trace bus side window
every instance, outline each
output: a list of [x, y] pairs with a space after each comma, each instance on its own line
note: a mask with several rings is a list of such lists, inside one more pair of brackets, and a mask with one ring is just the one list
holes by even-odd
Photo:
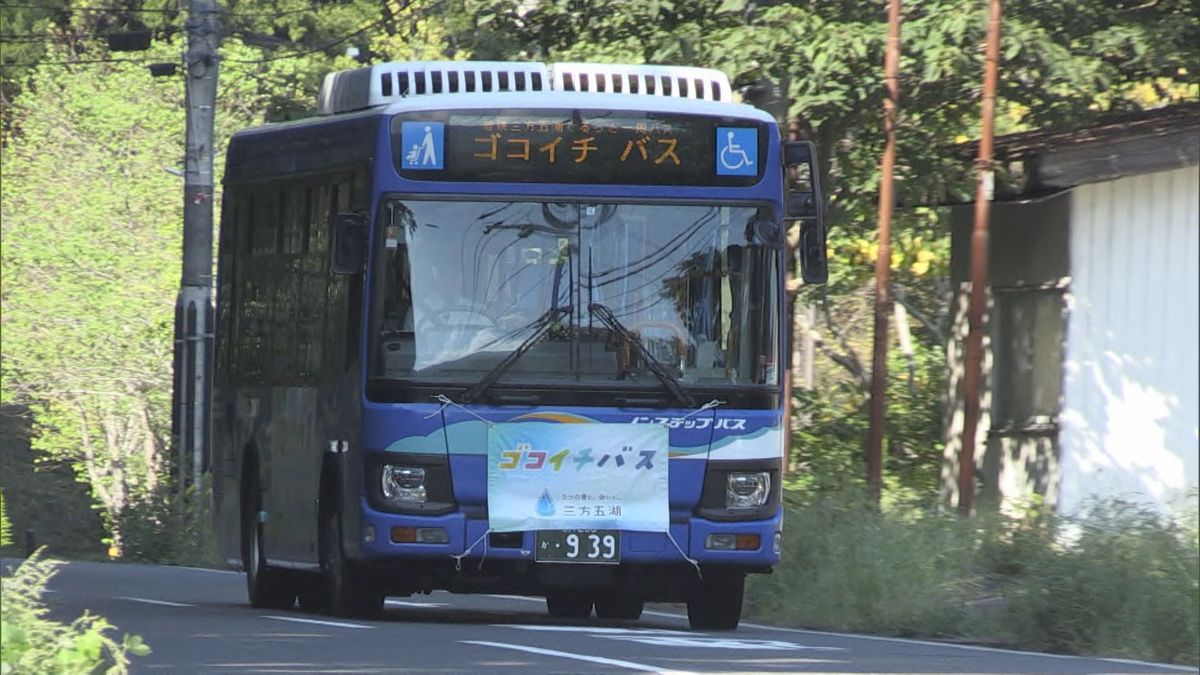
[[235, 220], [239, 198], [234, 194], [227, 193], [222, 203], [218, 245], [218, 273], [216, 329], [216, 345], [215, 354], [219, 371], [228, 373], [230, 361], [230, 350], [233, 344], [230, 321], [231, 308], [236, 301], [231, 290], [235, 287], [235, 280], [231, 278], [234, 268], [234, 245], [236, 241], [236, 227]]
[[404, 244], [397, 244], [385, 249], [385, 276], [384, 319], [381, 329], [385, 335], [395, 333], [413, 333], [413, 320], [410, 264], [408, 254], [408, 246]]
[[320, 374], [321, 353], [325, 327], [326, 279], [325, 251], [314, 244], [314, 233], [321, 231], [320, 208], [319, 202], [321, 190], [310, 183], [302, 187], [302, 220], [299, 227], [300, 247], [300, 276], [299, 280], [300, 306], [298, 325], [300, 349], [299, 372], [304, 381], [315, 382]]
[[377, 268], [382, 277], [382, 296], [381, 318], [379, 326], [379, 367], [385, 375], [393, 376], [410, 372], [415, 361], [415, 350], [412, 295], [407, 223], [404, 218], [406, 211], [402, 205], [395, 203], [388, 205], [388, 212], [385, 216], [381, 267]]

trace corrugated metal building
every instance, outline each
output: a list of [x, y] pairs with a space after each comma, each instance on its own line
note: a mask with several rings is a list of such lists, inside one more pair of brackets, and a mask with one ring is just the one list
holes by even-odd
[[[1093, 497], [1122, 497], [1173, 511], [1196, 492], [1200, 464], [1200, 106], [1190, 104], [1157, 110], [1090, 128], [1061, 133], [1022, 134], [997, 139], [997, 157], [1015, 178], [993, 206], [989, 257], [990, 291], [982, 411], [976, 455], [979, 501], [1014, 505], [1031, 495], [1041, 495], [1061, 513], [1078, 513]], [[965, 335], [972, 208], [966, 205], [953, 211], [954, 330], [947, 349], [951, 367], [946, 426], [945, 497], [954, 502], [963, 410], [960, 386]]]

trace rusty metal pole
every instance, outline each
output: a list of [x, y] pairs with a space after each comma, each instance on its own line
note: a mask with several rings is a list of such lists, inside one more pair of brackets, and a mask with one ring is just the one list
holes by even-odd
[[981, 134], [977, 164], [977, 186], [970, 260], [970, 279], [971, 283], [968, 317], [969, 330], [966, 343], [965, 370], [963, 379], [964, 421], [959, 460], [958, 488], [959, 492], [958, 509], [963, 516], [971, 515], [974, 499], [976, 436], [981, 409], [980, 384], [982, 380], [984, 315], [986, 308], [986, 291], [988, 275], [989, 227], [990, 204], [994, 189], [993, 150], [994, 114], [998, 74], [1001, 17], [1002, 13], [1001, 0], [990, 0], [986, 42], [985, 69], [982, 100]]
[[874, 338], [871, 381], [869, 429], [866, 452], [869, 496], [873, 504], [879, 506], [882, 486], [882, 450], [885, 422], [885, 394], [887, 378], [888, 323], [890, 311], [890, 229], [894, 200], [893, 177], [896, 151], [895, 130], [899, 99], [898, 67], [900, 50], [900, 0], [888, 0], [888, 33], [885, 58], [885, 80], [884, 119], [885, 147], [881, 165], [881, 175], [879, 192], [878, 251], [875, 263]]

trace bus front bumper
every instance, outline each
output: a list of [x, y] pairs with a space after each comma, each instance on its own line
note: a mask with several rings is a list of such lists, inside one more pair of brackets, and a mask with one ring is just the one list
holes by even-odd
[[[491, 533], [486, 520], [468, 518], [460, 512], [431, 516], [386, 513], [372, 509], [364, 498], [360, 504], [361, 516], [356, 558], [374, 561], [424, 560], [457, 558], [462, 561], [485, 559], [535, 562], [535, 532]], [[673, 563], [691, 561], [701, 564], [744, 567], [750, 569], [768, 568], [778, 563], [782, 532], [782, 507], [770, 519], [738, 521], [714, 521], [691, 515], [685, 517], [673, 516], [669, 533], [622, 531], [620, 545], [620, 562], [638, 564]]]

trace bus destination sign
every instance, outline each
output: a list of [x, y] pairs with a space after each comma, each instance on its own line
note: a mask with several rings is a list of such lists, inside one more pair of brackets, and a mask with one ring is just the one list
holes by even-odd
[[767, 152], [767, 126], [751, 120], [674, 114], [589, 110], [497, 110], [416, 113], [398, 116], [392, 127], [395, 166], [401, 175], [410, 179], [457, 181], [742, 186], [754, 184], [761, 178]]

